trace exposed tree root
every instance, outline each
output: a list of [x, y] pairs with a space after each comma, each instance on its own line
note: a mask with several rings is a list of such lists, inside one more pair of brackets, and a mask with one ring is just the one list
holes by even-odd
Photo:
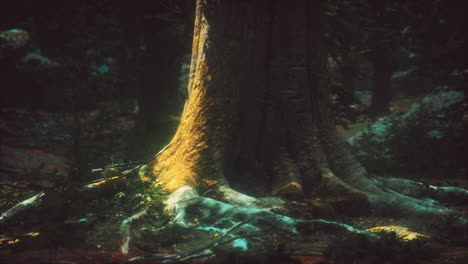
[[[266, 202], [249, 196], [250, 201], [246, 202], [243, 193], [238, 197], [231, 196], [228, 203], [215, 200], [210, 198], [199, 196], [194, 188], [189, 186], [183, 186], [176, 191], [169, 197], [167, 210], [174, 213], [175, 216], [173, 222], [185, 227], [195, 227], [210, 230], [222, 230], [239, 222], [248, 221], [240, 228], [250, 232], [270, 232], [279, 231], [299, 235], [298, 224], [309, 224], [314, 226], [313, 229], [317, 231], [336, 232], [349, 232], [362, 234], [374, 237], [375, 235], [352, 227], [344, 224], [322, 220], [300, 220], [276, 213], [272, 212], [271, 208], [281, 206], [274, 202]], [[230, 191], [229, 188], [224, 187], [223, 192]]]
[[[279, 233], [293, 235], [299, 239], [304, 239], [303, 235], [311, 233], [315, 234], [320, 233], [329, 236], [348, 237], [355, 235], [361, 236], [373, 241], [379, 239], [379, 235], [341, 223], [321, 219], [301, 220], [276, 213], [286, 211], [284, 202], [277, 198], [255, 198], [238, 192], [224, 185], [218, 189], [216, 196], [226, 202], [224, 202], [201, 196], [194, 187], [185, 185], [179, 188], [169, 196], [166, 212], [174, 214], [170, 226], [175, 225], [189, 230], [194, 229], [217, 233], [220, 237], [201, 246], [172, 255], [142, 257], [134, 259], [134, 262], [153, 260], [164, 260], [168, 263], [172, 263], [197, 258], [214, 256], [212, 249], [220, 245], [242, 240], [246, 247], [259, 236], [267, 234]], [[390, 187], [401, 188], [421, 188], [420, 193], [425, 194], [420, 183], [407, 180], [402, 181], [406, 186], [396, 185], [394, 180], [380, 180], [376, 178], [368, 181], [373, 181], [376, 188], [382, 189], [376, 194], [365, 192], [370, 204], [384, 205], [389, 210], [397, 210], [401, 214], [422, 216], [426, 213], [430, 217], [447, 215], [448, 209], [433, 202], [415, 198], [393, 191]], [[351, 192], [356, 192], [355, 188], [342, 181], [330, 172], [323, 176], [323, 181], [333, 188], [337, 185]], [[466, 195], [466, 191], [457, 189], [457, 194]], [[433, 206], [429, 207], [432, 202]]]
[[[377, 215], [408, 216], [418, 217], [422, 220], [435, 223], [442, 223], [451, 217], [455, 215], [454, 211], [432, 199], [448, 201], [447, 197], [453, 197], [452, 202], [457, 199], [467, 201], [468, 191], [460, 188], [450, 187], [445, 187], [425, 186], [424, 184], [406, 179], [391, 179], [379, 177], [370, 177], [364, 167], [356, 160], [354, 156], [348, 148], [344, 140], [341, 139], [335, 131], [334, 125], [332, 121], [322, 120], [320, 136], [322, 146], [333, 174], [344, 182], [343, 186], [349, 187], [358, 190], [366, 195], [371, 206], [372, 212]], [[328, 116], [326, 110], [322, 110], [324, 116]]]
[[300, 220], [272, 212], [272, 209], [282, 207], [282, 203], [275, 198], [271, 199], [257, 199], [237, 192], [227, 187], [220, 188], [220, 192], [225, 193], [227, 203], [198, 195], [197, 191], [192, 186], [183, 186], [175, 191], [169, 198], [166, 210], [173, 215], [172, 222], [168, 224], [168, 229], [175, 225], [184, 228], [216, 233], [220, 235], [217, 239], [210, 241], [205, 244], [175, 255], [163, 255], [140, 257], [136, 258], [131, 262], [138, 262], [152, 260], [163, 260], [167, 263], [174, 263], [194, 258], [214, 256], [212, 248], [222, 245], [232, 243], [237, 240], [242, 240], [244, 251], [249, 248], [249, 239], [270, 234], [280, 233], [292, 235], [300, 239], [305, 228], [310, 232], [324, 233], [331, 235], [345, 235], [350, 234], [361, 235], [369, 239], [379, 239], [378, 235], [370, 232], [361, 230], [345, 224], [320, 219], [308, 220]]

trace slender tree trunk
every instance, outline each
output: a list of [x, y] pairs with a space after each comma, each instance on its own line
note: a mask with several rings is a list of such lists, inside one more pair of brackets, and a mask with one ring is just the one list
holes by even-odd
[[373, 65], [374, 71], [372, 82], [372, 86], [373, 92], [372, 101], [370, 111], [371, 116], [378, 116], [383, 115], [388, 113], [390, 109], [390, 102], [392, 99], [392, 89], [390, 85], [390, 78], [392, 74], [395, 69], [393, 60], [391, 57], [392, 53], [388, 50], [376, 50], [371, 53], [371, 60]]
[[[396, 43], [399, 37], [388, 32], [383, 27], [376, 26], [370, 36], [370, 46], [372, 50], [370, 54], [370, 59], [373, 66], [372, 87], [373, 94], [370, 109], [370, 115], [375, 117], [383, 115], [389, 112], [390, 108], [390, 102], [392, 99], [392, 92], [390, 84], [390, 79], [392, 74], [397, 68], [396, 62], [394, 57], [395, 53]], [[383, 1], [371, 1], [371, 9], [374, 14], [375, 23], [378, 25], [384, 25], [389, 22], [386, 21], [387, 16], [386, 9], [388, 5]]]
[[357, 62], [356, 55], [354, 50], [348, 49], [350, 53], [342, 55], [342, 59], [339, 67], [341, 72], [342, 77], [342, 81], [344, 88], [342, 99], [342, 103], [348, 106], [352, 104], [356, 101], [354, 96], [356, 88], [355, 87], [355, 81], [357, 74], [357, 66], [356, 68]]

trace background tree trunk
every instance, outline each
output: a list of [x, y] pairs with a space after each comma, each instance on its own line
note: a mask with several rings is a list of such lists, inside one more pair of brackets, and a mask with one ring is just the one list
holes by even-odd
[[388, 50], [374, 50], [371, 54], [371, 60], [373, 65], [372, 90], [372, 100], [370, 108], [370, 116], [378, 116], [389, 113], [390, 107], [390, 102], [392, 99], [392, 88], [390, 85], [390, 80], [391, 76], [395, 69], [393, 59], [390, 57], [392, 53]]
[[392, 89], [390, 85], [390, 79], [394, 71], [398, 68], [394, 57], [398, 45], [396, 45], [400, 38], [400, 36], [391, 31], [389, 32], [383, 25], [387, 24], [389, 15], [387, 9], [389, 4], [382, 1], [371, 1], [370, 5], [373, 12], [376, 25], [374, 31], [371, 33], [369, 42], [371, 47], [370, 58], [373, 67], [372, 86], [372, 92], [373, 92], [371, 105], [369, 111], [371, 116], [377, 117], [389, 112], [390, 102], [392, 99]]
[[342, 57], [341, 65], [339, 66], [342, 77], [342, 81], [344, 88], [342, 99], [343, 104], [347, 106], [356, 103], [355, 94], [356, 89], [355, 80], [358, 75], [358, 70], [356, 65], [358, 60], [354, 50], [349, 49], [349, 54], [344, 54]]

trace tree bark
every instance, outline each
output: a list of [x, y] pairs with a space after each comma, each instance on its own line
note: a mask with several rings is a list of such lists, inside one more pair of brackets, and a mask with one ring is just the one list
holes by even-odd
[[313, 1], [219, 1], [201, 0], [197, 2], [189, 86], [189, 96], [185, 106], [180, 125], [169, 147], [150, 164], [152, 174], [168, 191], [173, 192], [183, 186], [190, 185], [202, 192], [210, 189], [228, 185], [242, 192], [258, 195], [278, 195], [286, 197], [316, 199], [329, 205], [338, 213], [353, 215], [367, 214], [371, 211], [384, 213], [390, 211], [407, 215], [445, 216], [450, 212], [444, 207], [398, 193], [381, 181], [369, 177], [367, 171], [354, 157], [336, 131], [333, 117], [327, 102], [327, 75], [326, 70], [327, 54], [323, 40], [322, 27], [324, 23], [320, 3]]
[[248, 193], [286, 192], [302, 195], [302, 181], [315, 182], [309, 179], [315, 166], [311, 166], [313, 143], [310, 139], [318, 135], [313, 123], [318, 122], [316, 87], [318, 83], [319, 67], [326, 68], [315, 61], [317, 44], [316, 19], [309, 11], [319, 14], [307, 1], [296, 1], [289, 3], [278, 1], [244, 1], [240, 3], [229, 1], [219, 2], [199, 0], [196, 17], [189, 88], [189, 98], [186, 104], [181, 123], [170, 148], [154, 162], [154, 172], [170, 191], [188, 183], [206, 189], [219, 181], [226, 181]]

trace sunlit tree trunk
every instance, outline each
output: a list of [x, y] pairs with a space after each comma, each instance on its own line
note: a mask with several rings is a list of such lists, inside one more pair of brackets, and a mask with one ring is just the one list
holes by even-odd
[[330, 182], [337, 183], [344, 196], [353, 189], [334, 176], [328, 163], [325, 151], [326, 147], [321, 135], [337, 134], [325, 100], [326, 74], [326, 54], [321, 44], [322, 34], [320, 26], [321, 13], [318, 4], [307, 1], [295, 1], [286, 3], [282, 1], [199, 1], [197, 5], [189, 88], [189, 98], [185, 106], [181, 123], [170, 147], [152, 163], [154, 175], [171, 191], [188, 184], [204, 190], [220, 184], [228, 184], [243, 192], [259, 194], [276, 194], [290, 196], [312, 196], [320, 192], [328, 192]]
[[197, 3], [189, 87], [189, 97], [185, 105], [180, 125], [169, 147], [150, 164], [152, 173], [167, 190], [172, 192], [184, 185], [191, 185], [203, 192], [221, 185], [229, 185], [242, 192], [260, 195], [272, 194], [290, 197], [317, 197], [334, 204], [336, 212], [356, 215], [369, 213], [370, 207], [376, 211], [389, 212], [392, 207], [395, 212], [443, 215], [445, 209], [441, 207], [426, 208], [425, 202], [397, 193], [391, 194], [383, 183], [369, 177], [366, 171], [354, 157], [336, 131], [334, 121], [327, 102], [326, 52], [324, 48], [322, 27], [324, 23], [319, 1], [217, 1], [201, 0]]
[[[171, 147], [158, 158], [154, 171], [170, 190], [187, 183], [205, 187], [220, 181], [228, 180], [232, 185], [240, 185], [245, 188], [252, 187], [268, 187], [269, 191], [273, 190], [273, 185], [292, 184], [300, 188], [299, 170], [296, 159], [300, 151], [304, 151], [305, 146], [302, 142], [307, 132], [300, 129], [312, 121], [311, 99], [307, 59], [307, 51], [305, 2], [299, 1], [288, 4], [271, 1], [251, 1], [233, 2], [199, 1], [197, 8], [195, 25], [189, 88], [189, 98], [185, 106], [180, 126], [172, 142]], [[273, 177], [275, 173], [289, 176], [283, 179]]]

